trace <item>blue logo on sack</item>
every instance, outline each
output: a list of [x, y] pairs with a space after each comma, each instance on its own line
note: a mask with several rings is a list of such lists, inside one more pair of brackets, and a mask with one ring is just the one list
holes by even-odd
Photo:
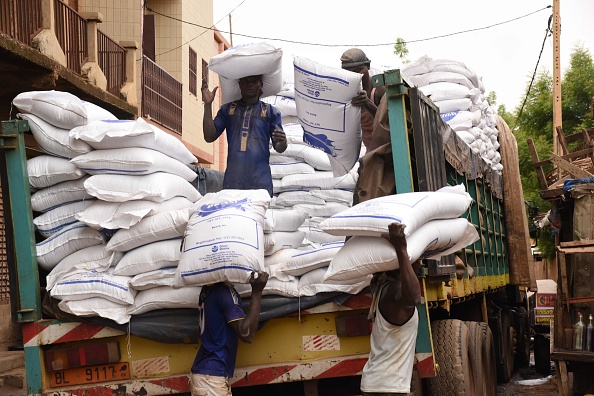
[[218, 251], [218, 247], [216, 245], [212, 247], [211, 251], [214, 253], [216, 253]]
[[199, 217], [205, 217], [217, 212], [218, 211], [231, 208], [235, 208], [240, 210], [245, 211], [245, 205], [248, 204], [248, 200], [249, 199], [245, 198], [238, 201], [226, 202], [221, 203], [217, 204], [208, 204], [202, 205], [198, 211], [196, 212]]
[[326, 153], [334, 157], [338, 155], [337, 151], [341, 151], [334, 146], [334, 141], [328, 138], [328, 136], [324, 134], [314, 134], [308, 131], [304, 131], [304, 141], [308, 144], [314, 147], [321, 149]]
[[320, 96], [320, 92], [319, 91], [315, 91], [314, 95], [316, 96], [314, 97], [319, 97]]

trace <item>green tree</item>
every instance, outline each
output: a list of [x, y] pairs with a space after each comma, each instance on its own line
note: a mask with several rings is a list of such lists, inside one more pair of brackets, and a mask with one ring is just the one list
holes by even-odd
[[[513, 123], [507, 123], [518, 127], [514, 131], [518, 144], [519, 164], [525, 200], [531, 201], [540, 209], [541, 213], [547, 212], [551, 207], [551, 203], [540, 198], [540, 187], [533, 164], [532, 156], [527, 143], [527, 139], [532, 139], [540, 160], [549, 158], [553, 148], [552, 134], [553, 126], [553, 80], [549, 71], [545, 70], [539, 72], [526, 99], [524, 107], [519, 106], [515, 111]], [[566, 135], [577, 133], [583, 128], [592, 127], [594, 123], [591, 117], [591, 101], [594, 94], [594, 65], [590, 53], [582, 47], [576, 46], [570, 57], [570, 64], [562, 79], [562, 108], [563, 130]], [[551, 260], [555, 255], [555, 242], [552, 236], [552, 230], [548, 228], [543, 230], [539, 244], [539, 248], [543, 257]]]
[[397, 38], [396, 42], [393, 49], [395, 55], [396, 55], [404, 62], [402, 63], [407, 63], [406, 57], [408, 56], [409, 51], [407, 47], [407, 43], [401, 38]]

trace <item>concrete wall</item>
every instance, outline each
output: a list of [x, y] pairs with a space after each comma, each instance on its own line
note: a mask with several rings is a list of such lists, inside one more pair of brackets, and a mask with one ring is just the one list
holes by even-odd
[[[224, 137], [213, 144], [206, 143], [203, 138], [202, 130], [203, 106], [200, 91], [203, 59], [207, 64], [212, 55], [221, 52], [225, 47], [216, 41], [214, 32], [192, 24], [210, 27], [213, 23], [213, 0], [153, 0], [148, 4], [155, 12], [155, 36], [156, 63], [183, 84], [183, 105], [182, 140], [200, 160], [201, 165], [223, 171], [226, 163], [226, 141]], [[79, 12], [101, 12], [105, 19], [98, 27], [116, 41], [125, 40], [136, 40], [141, 46], [142, 40], [142, 26], [143, 14], [151, 12], [142, 10], [142, 0], [79, 0]], [[197, 65], [197, 96], [189, 93], [189, 46], [197, 53], [198, 60]], [[138, 48], [137, 81], [141, 81], [141, 60], [142, 48]], [[216, 74], [210, 73], [211, 89], [219, 83]], [[217, 111], [219, 102], [215, 101], [213, 113]], [[140, 101], [141, 95], [139, 82], [138, 87], [138, 97]], [[178, 20], [189, 21], [194, 24], [183, 23]]]
[[98, 25], [98, 29], [117, 42], [124, 41], [136, 41], [139, 46], [136, 57], [137, 61], [136, 82], [137, 80], [137, 97], [140, 103], [141, 93], [141, 72], [142, 40], [142, 0], [78, 0], [78, 12], [100, 12], [103, 16], [103, 22]]

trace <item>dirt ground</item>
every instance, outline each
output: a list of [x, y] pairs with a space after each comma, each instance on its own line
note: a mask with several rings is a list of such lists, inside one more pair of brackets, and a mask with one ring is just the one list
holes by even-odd
[[551, 396], [558, 396], [559, 394], [557, 383], [557, 379], [554, 373], [548, 377], [536, 372], [532, 364], [530, 367], [524, 368], [515, 373], [510, 383], [497, 385], [497, 396], [521, 396], [528, 395]]

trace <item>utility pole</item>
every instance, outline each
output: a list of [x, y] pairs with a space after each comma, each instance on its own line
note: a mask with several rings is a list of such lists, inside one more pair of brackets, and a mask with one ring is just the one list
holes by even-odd
[[562, 109], [561, 86], [560, 48], [561, 25], [560, 10], [560, 0], [553, 0], [553, 152], [558, 155], [563, 155], [560, 152], [560, 146], [558, 140], [557, 127], [562, 127]]

